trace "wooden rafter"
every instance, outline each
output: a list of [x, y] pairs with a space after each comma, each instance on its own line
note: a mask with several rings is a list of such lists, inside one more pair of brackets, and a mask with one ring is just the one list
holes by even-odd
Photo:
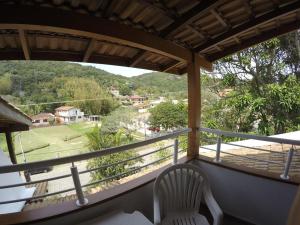
[[255, 17], [254, 11], [253, 8], [250, 3], [249, 0], [242, 0], [242, 3], [244, 7], [251, 19], [254, 19]]
[[195, 27], [191, 25], [187, 25], [187, 28], [191, 30], [192, 32], [196, 34], [202, 39], [208, 39], [208, 36], [201, 31]]
[[[190, 51], [177, 45], [163, 39], [155, 35], [121, 24], [92, 16], [71, 12], [65, 10], [42, 7], [26, 6], [19, 6], [3, 5], [0, 9], [0, 29], [23, 29], [62, 33], [90, 38], [90, 39], [103, 40], [114, 42], [157, 53], [176, 60], [190, 60], [192, 56]], [[50, 21], [49, 18], [53, 18]], [[17, 13], [18, 17], [15, 16]]]
[[127, 66], [134, 67], [138, 64], [138, 63], [144, 59], [146, 53], [147, 52], [142, 50], [140, 51], [133, 57], [129, 63], [129, 65]]
[[221, 0], [211, 0], [209, 1], [204, 1], [203, 3], [201, 2], [190, 10], [186, 12], [180, 17], [177, 19], [170, 25], [163, 30], [161, 32], [160, 36], [165, 37], [166, 37], [172, 34], [183, 27], [184, 26], [191, 23], [191, 22], [200, 17], [209, 10], [214, 8], [219, 4], [225, 1]]
[[27, 36], [24, 30], [23, 29], [19, 29], [18, 32], [19, 32], [19, 36], [21, 44], [22, 49], [23, 51], [24, 57], [26, 60], [30, 60], [30, 51], [29, 46], [27, 40]]
[[213, 14], [222, 25], [223, 27], [228, 28], [230, 27], [230, 24], [225, 20], [227, 19], [225, 19], [220, 15], [221, 14], [217, 12], [216, 9], [212, 9], [210, 12]]
[[162, 72], [167, 72], [177, 67], [182, 64], [184, 63], [181, 61], [177, 62], [179, 61], [176, 62], [174, 64], [174, 62], [168, 65], [164, 68], [163, 67]]
[[154, 8], [161, 13], [164, 14], [172, 19], [175, 19], [179, 17], [179, 15], [177, 11], [169, 8], [164, 5], [163, 1], [147, 0], [139, 0], [140, 3], [148, 7], [152, 7]]
[[300, 21], [297, 21], [292, 23], [283, 25], [267, 32], [262, 33], [254, 38], [249, 39], [244, 41], [240, 41], [240, 44], [235, 45], [230, 47], [231, 48], [224, 49], [220, 52], [213, 54], [208, 57], [209, 60], [214, 61], [226, 56], [242, 50], [252, 46], [258, 43], [260, 43], [270, 39], [273, 37], [282, 35], [284, 34], [300, 28]]
[[263, 15], [247, 22], [228, 31], [220, 35], [215, 38], [208, 41], [204, 44], [194, 49], [196, 52], [200, 52], [205, 50], [222, 42], [229, 39], [242, 33], [250, 30], [269, 21], [279, 17], [296, 11], [299, 10], [300, 6], [300, 2], [298, 1], [270, 12]]
[[91, 55], [94, 50], [95, 46], [97, 42], [95, 39], [91, 39], [89, 42], [89, 43], [86, 50], [82, 61], [84, 62], [88, 62], [89, 59]]

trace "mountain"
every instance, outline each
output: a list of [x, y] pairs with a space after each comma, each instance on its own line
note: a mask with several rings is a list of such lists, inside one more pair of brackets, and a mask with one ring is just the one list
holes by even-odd
[[[76, 63], [52, 61], [0, 61], [0, 94], [3, 95], [8, 94], [14, 96], [28, 96], [28, 97], [44, 83], [48, 82], [52, 82], [54, 78], [61, 77], [80, 77], [93, 79], [99, 83], [102, 87], [107, 88], [113, 86], [118, 88], [123, 85], [127, 85], [134, 90], [138, 90], [139, 94], [147, 94], [150, 90], [154, 93], [161, 94], [170, 92], [187, 91], [187, 85], [186, 76], [181, 76], [157, 72], [148, 73], [130, 78], [114, 74], [108, 72], [91, 66], [85, 66]], [[10, 86], [8, 89], [9, 83], [10, 80]]]

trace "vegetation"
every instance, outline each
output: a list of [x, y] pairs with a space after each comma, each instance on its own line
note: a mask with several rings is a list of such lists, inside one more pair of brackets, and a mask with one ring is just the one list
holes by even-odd
[[180, 127], [186, 127], [187, 125], [187, 107], [186, 105], [182, 103], [174, 104], [171, 102], [163, 102], [158, 105], [154, 108], [150, 110], [151, 116], [150, 114], [149, 121], [151, 127], [156, 128], [162, 128], [166, 130], [179, 128]]
[[[13, 133], [13, 139], [18, 162], [21, 163], [23, 162], [23, 157], [21, 153], [21, 144], [26, 157], [27, 162], [38, 161], [53, 158], [66, 156], [73, 155], [81, 153], [88, 152], [88, 140], [84, 133], [89, 132], [93, 129], [94, 125], [86, 123], [79, 123], [65, 126], [58, 126], [35, 128], [28, 131], [18, 132]], [[1, 143], [0, 148], [4, 150], [8, 155], [7, 148], [4, 134], [1, 134], [0, 137]]]
[[[88, 169], [93, 169], [100, 168], [92, 172], [91, 171], [92, 182], [100, 180], [121, 174], [124, 174], [123, 176], [112, 178], [111, 180], [115, 179], [119, 179], [123, 177], [126, 173], [130, 171], [135, 164], [142, 161], [142, 159], [136, 159], [121, 163], [119, 162], [132, 158], [139, 156], [134, 150], [129, 150], [127, 151], [123, 151], [119, 153], [111, 154], [106, 156], [94, 158], [88, 161]], [[93, 131], [87, 134], [89, 142], [89, 149], [92, 151], [96, 151], [105, 149], [110, 147], [114, 147], [126, 144], [130, 142], [126, 134], [123, 129], [119, 129], [116, 133], [106, 133], [101, 130], [97, 125]], [[107, 166], [111, 164], [114, 166]]]
[[211, 106], [206, 108], [203, 114], [203, 120], [204, 126], [240, 132], [256, 132], [266, 135], [276, 134], [299, 129], [300, 119], [299, 117], [300, 113], [300, 86], [299, 79], [300, 69], [299, 54], [300, 50], [299, 43], [300, 39], [298, 31], [291, 34], [265, 42], [223, 59], [217, 63], [217, 69], [218, 73], [222, 78], [215, 78], [218, 85], [214, 85], [212, 90], [217, 92], [224, 88], [229, 88], [233, 90], [226, 97], [214, 102]]

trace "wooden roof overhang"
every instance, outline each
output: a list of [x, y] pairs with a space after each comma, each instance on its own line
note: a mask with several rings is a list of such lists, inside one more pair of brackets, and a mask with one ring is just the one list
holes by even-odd
[[0, 59], [5, 60], [23, 59], [30, 60], [60, 60], [99, 63], [134, 67], [180, 74], [185, 73], [187, 69], [187, 62], [191, 61], [193, 56], [199, 58], [201, 66], [207, 69], [211, 69], [211, 62], [263, 41], [299, 28], [300, 2], [293, 0], [166, 0], [159, 1], [153, 0], [30, 0], [26, 1], [10, 0], [1, 0], [0, 5]]
[[21, 131], [28, 130], [30, 125], [32, 125], [32, 121], [31, 118], [22, 112], [17, 108], [0, 97], [0, 133], [8, 132]]

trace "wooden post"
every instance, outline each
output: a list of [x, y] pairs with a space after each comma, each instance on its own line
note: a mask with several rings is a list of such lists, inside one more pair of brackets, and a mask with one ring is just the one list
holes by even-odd
[[188, 72], [188, 126], [193, 130], [189, 133], [188, 138], [188, 148], [187, 155], [193, 157], [194, 157], [199, 154], [200, 133], [199, 132], [201, 113], [201, 101], [200, 68], [200, 62], [197, 57], [194, 54], [193, 57], [192, 61], [188, 63], [187, 74]]
[[10, 157], [11, 160], [13, 164], [17, 164], [16, 156], [15, 154], [14, 147], [12, 139], [11, 132], [7, 132], [9, 131], [5, 132], [7, 145]]

